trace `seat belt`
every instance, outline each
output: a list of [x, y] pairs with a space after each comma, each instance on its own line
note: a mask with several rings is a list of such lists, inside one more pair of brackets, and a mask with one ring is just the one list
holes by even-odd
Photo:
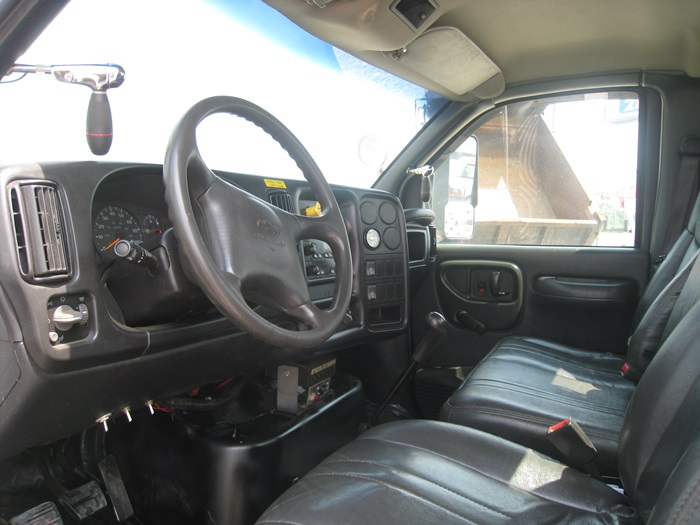
[[698, 169], [700, 165], [700, 137], [688, 136], [682, 140], [680, 149], [681, 161], [681, 166], [674, 190], [674, 197], [678, 196], [678, 203], [673, 208], [673, 213], [667, 227], [660, 251], [660, 261], [664, 259], [675, 242], [682, 229], [688, 222], [692, 204], [697, 194], [698, 188]]

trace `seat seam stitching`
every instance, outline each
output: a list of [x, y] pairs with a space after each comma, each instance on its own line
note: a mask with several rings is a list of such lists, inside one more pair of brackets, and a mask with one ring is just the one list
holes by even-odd
[[672, 518], [672, 521], [677, 523], [681, 516], [681, 513], [684, 512], [683, 509], [690, 498], [694, 492], [697, 494], [697, 489], [700, 482], [700, 476], [695, 482], [686, 495], [683, 500], [678, 507]]
[[503, 479], [495, 477], [472, 466], [431, 450], [415, 445], [395, 441], [387, 439], [383, 439], [371, 437], [363, 437], [361, 438], [364, 439], [394, 444], [400, 446], [416, 449], [447, 460], [451, 462], [483, 475], [488, 478], [503, 483], [507, 482]]
[[467, 517], [449, 509], [442, 505], [402, 487], [379, 480], [359, 475], [346, 473], [314, 473], [306, 476], [306, 479], [323, 476], [336, 476], [353, 478], [357, 479], [361, 479], [365, 481], [382, 485], [390, 488], [394, 490], [408, 494], [416, 498], [441, 509], [450, 514], [457, 516], [474, 525], [479, 525]]
[[685, 522], [685, 523], [689, 525], [691, 516], [694, 514], [700, 504], [700, 500], [699, 496], [698, 491], [696, 491], [694, 497], [695, 503], [686, 517]]
[[[539, 361], [546, 359], [550, 360], [553, 364], [560, 365], [568, 365], [587, 372], [593, 372], [597, 374], [613, 377], [621, 377], [621, 372], [602, 369], [595, 369], [580, 363], [574, 361], [568, 360], [563, 357], [556, 356], [551, 354], [545, 355], [524, 347], [514, 347], [511, 349], [534, 356], [539, 358]], [[508, 360], [512, 360], [508, 355], [504, 356], [499, 356], [497, 352], [495, 352], [490, 358], [495, 359]], [[531, 366], [538, 367], [536, 363], [527, 363], [526, 366]], [[622, 363], [625, 359], [619, 358]]]
[[[508, 481], [495, 477], [472, 466], [458, 461], [453, 458], [448, 457], [428, 449], [415, 445], [403, 443], [388, 439], [362, 436], [362, 439], [377, 441], [381, 443], [391, 443], [396, 445], [419, 450], [442, 458], [480, 474], [488, 478], [496, 481], [537, 498], [565, 507], [571, 508], [598, 515], [610, 515], [610, 512], [601, 512], [596, 510], [592, 510], [563, 503], [539, 493], [532, 492], [524, 488], [510, 485]], [[568, 470], [574, 470], [569, 467], [551, 458], [546, 458]]]
[[408, 470], [400, 468], [396, 466], [372, 461], [362, 460], [343, 459], [341, 460], [335, 460], [327, 462], [324, 464], [345, 463], [356, 463], [369, 464], [390, 469], [399, 471], [425, 481], [468, 501], [502, 516], [509, 519], [513, 519], [513, 517], [498, 510], [454, 491], [440, 484], [426, 478], [418, 475]]
[[577, 407], [583, 407], [593, 409], [599, 412], [605, 412], [611, 415], [624, 415], [627, 410], [622, 410], [611, 407], [606, 407], [580, 401], [571, 400], [563, 397], [557, 398], [553, 392], [551, 396], [545, 391], [521, 385], [512, 385], [520, 388], [514, 388], [506, 382], [501, 380], [485, 379], [475, 379], [472, 384], [479, 384], [480, 381], [483, 386], [490, 386], [489, 383], [495, 383], [499, 385], [497, 390], [508, 390], [512, 392], [519, 393], [546, 400], [552, 400], [560, 404]]
[[[502, 409], [496, 409], [480, 406], [474, 406], [470, 407], [464, 407], [454, 408], [449, 415], [451, 416], [453, 412], [473, 412], [491, 415], [505, 415], [519, 420], [543, 424], [544, 425], [550, 425], [557, 421], [553, 419], [540, 418], [536, 416], [530, 416], [523, 414]], [[618, 434], [602, 432], [594, 429], [584, 429], [587, 434], [603, 438], [609, 438], [617, 441], [619, 436]]]
[[287, 525], [303, 525], [298, 522], [282, 521], [277, 520], [275, 521], [269, 521], [265, 520], [267, 521], [258, 521], [257, 520], [256, 525], [278, 525], [282, 524]]

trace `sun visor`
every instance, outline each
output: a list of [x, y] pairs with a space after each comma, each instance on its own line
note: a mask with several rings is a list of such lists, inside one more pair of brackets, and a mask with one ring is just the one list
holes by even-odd
[[427, 30], [404, 48], [395, 52], [391, 56], [402, 66], [442, 86], [457, 95], [471, 93], [480, 98], [491, 98], [501, 94], [505, 86], [504, 78], [499, 68], [465, 34], [453, 27], [438, 27]]

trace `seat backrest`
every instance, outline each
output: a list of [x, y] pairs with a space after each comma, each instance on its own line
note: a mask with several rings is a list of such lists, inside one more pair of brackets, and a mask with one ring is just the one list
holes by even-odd
[[700, 291], [700, 269], [696, 263], [698, 259], [697, 254], [681, 268], [652, 304], [628, 340], [628, 348], [625, 360], [635, 376], [641, 375], [656, 354], [660, 347], [676, 326], [698, 299]]
[[[687, 304], [677, 312], [676, 302], [685, 286], [700, 251], [700, 195], [698, 195], [688, 224], [674, 244], [668, 255], [649, 282], [640, 299], [633, 319], [632, 332], [628, 342], [626, 361], [632, 372], [632, 377], [641, 375], [655, 355], [662, 343], [687, 311]], [[700, 284], [697, 288], [700, 294]]]
[[683, 230], [667, 255], [646, 286], [639, 300], [632, 322], [632, 333], [636, 329], [652, 304], [671, 281], [678, 273], [700, 250], [700, 195], [698, 195], [687, 225]]
[[[685, 523], [700, 523], [700, 303], [696, 302], [671, 332], [638, 384], [628, 407], [621, 435], [618, 461], [622, 483], [634, 506], [648, 524]], [[688, 283], [696, 294], [700, 288], [689, 280]]]

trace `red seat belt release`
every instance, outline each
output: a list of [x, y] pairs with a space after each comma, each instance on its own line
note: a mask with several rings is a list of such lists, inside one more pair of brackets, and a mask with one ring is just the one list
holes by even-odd
[[548, 438], [561, 454], [568, 465], [575, 468], [584, 470], [595, 477], [599, 477], [599, 473], [593, 463], [598, 454], [597, 449], [588, 437], [583, 430], [573, 418], [568, 418], [549, 427], [547, 433]]

